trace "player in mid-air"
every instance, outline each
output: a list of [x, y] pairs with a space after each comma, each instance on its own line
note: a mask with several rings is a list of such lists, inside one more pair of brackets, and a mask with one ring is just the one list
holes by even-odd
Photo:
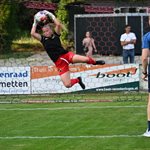
[[[61, 44], [60, 39], [60, 33], [64, 26], [61, 23], [52, 13], [46, 10], [44, 10], [40, 13], [44, 14], [43, 13], [51, 19], [54, 24], [54, 32], [52, 29], [50, 25], [51, 24], [45, 24], [41, 29], [43, 33], [44, 34], [39, 34], [41, 33], [37, 32], [37, 27], [38, 21], [36, 18], [36, 13], [34, 17], [34, 22], [32, 26], [31, 32], [31, 36], [40, 41], [43, 45], [47, 53], [56, 66], [57, 68], [62, 81], [65, 87], [69, 88], [73, 86], [74, 84], [79, 83], [82, 89], [85, 89], [85, 86], [83, 82], [82, 83], [82, 78], [80, 77], [72, 79], [70, 77], [69, 64], [72, 63], [84, 63], [96, 65], [103, 65], [106, 63], [102, 60], [97, 60], [96, 62], [93, 58], [79, 55], [75, 54], [64, 49]], [[46, 18], [42, 18], [43, 20]]]

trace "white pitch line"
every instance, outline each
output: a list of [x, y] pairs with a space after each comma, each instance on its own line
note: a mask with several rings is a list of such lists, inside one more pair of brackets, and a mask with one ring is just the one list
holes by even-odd
[[114, 108], [143, 108], [147, 106], [145, 105], [140, 105], [138, 106], [96, 106], [88, 107], [90, 106], [84, 107], [65, 107], [51, 108], [0, 108], [0, 111], [28, 111], [32, 110], [30, 111], [39, 110], [51, 110], [49, 111], [54, 110], [70, 110], [75, 109], [73, 110], [80, 109], [99, 109]]
[[108, 138], [136, 138], [143, 137], [143, 135], [98, 135], [96, 136], [8, 136], [0, 137], [0, 141], [2, 139], [72, 139], [87, 138], [98, 138], [100, 139], [105, 138], [103, 139]]

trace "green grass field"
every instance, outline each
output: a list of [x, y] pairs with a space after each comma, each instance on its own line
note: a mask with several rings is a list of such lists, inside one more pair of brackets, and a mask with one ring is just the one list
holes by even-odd
[[141, 136], [145, 131], [147, 126], [146, 119], [146, 106], [147, 102], [145, 101], [117, 102], [85, 103], [63, 103], [41, 104], [0, 104], [0, 150], [149, 150], [150, 148], [149, 138], [146, 138]]

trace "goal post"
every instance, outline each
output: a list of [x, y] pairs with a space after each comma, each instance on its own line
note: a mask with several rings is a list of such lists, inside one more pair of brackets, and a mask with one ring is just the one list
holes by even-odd
[[137, 38], [137, 41], [135, 55], [141, 55], [141, 39], [144, 33], [148, 32], [148, 14], [146, 13], [124, 13], [122, 14], [83, 14], [75, 15], [74, 18], [74, 33], [75, 45], [76, 53], [81, 54], [83, 53], [82, 42], [83, 39], [86, 31], [90, 31], [92, 35], [92, 36], [95, 40], [96, 45], [98, 52], [99, 55], [116, 56], [120, 56], [122, 53], [122, 49], [120, 43], [120, 37], [124, 32], [124, 28], [126, 24], [128, 24], [132, 27], [132, 31], [136, 34]]

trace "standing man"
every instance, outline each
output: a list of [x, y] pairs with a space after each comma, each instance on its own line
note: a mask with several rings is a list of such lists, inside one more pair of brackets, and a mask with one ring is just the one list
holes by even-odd
[[128, 58], [130, 59], [130, 63], [134, 63], [135, 47], [136, 41], [136, 37], [134, 33], [132, 32], [131, 31], [131, 27], [130, 25], [126, 25], [125, 28], [125, 33], [121, 35], [120, 39], [121, 45], [123, 48], [123, 63], [126, 64], [128, 63]]
[[[143, 37], [142, 46], [142, 64], [143, 70], [142, 75], [143, 73], [142, 79], [145, 80], [146, 80], [147, 76], [148, 78], [148, 90], [149, 94], [147, 108], [147, 119], [148, 127], [146, 131], [143, 135], [143, 136], [150, 137], [150, 63], [148, 57], [149, 59], [150, 53], [150, 32], [146, 33]], [[149, 17], [149, 26], [150, 24], [150, 15]]]

